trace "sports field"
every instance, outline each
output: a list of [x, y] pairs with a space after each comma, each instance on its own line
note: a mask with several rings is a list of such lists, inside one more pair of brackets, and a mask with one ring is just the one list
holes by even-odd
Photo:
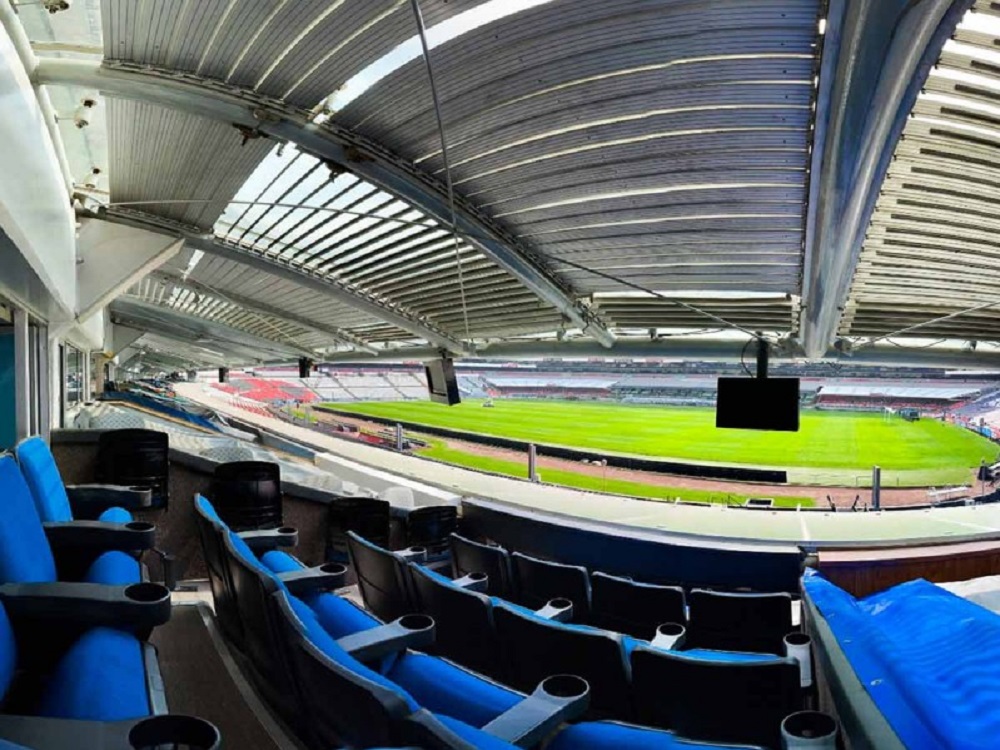
[[336, 410], [510, 438], [608, 453], [678, 459], [696, 462], [789, 469], [789, 483], [864, 486], [874, 464], [883, 467], [883, 483], [889, 486], [941, 486], [969, 482], [970, 470], [982, 461], [994, 462], [1000, 450], [995, 444], [962, 428], [928, 419], [910, 423], [897, 418], [885, 421], [880, 414], [803, 411], [799, 433], [781, 433], [715, 429], [713, 408], [636, 406], [607, 403], [505, 400], [485, 409], [481, 401], [470, 401], [451, 407], [425, 402], [372, 402], [328, 405]]

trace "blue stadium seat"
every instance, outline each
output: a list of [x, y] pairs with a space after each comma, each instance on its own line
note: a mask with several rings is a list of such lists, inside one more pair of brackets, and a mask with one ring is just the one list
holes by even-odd
[[580, 566], [569, 565], [539, 559], [516, 552], [511, 555], [514, 585], [514, 602], [533, 609], [539, 609], [552, 599], [559, 598], [569, 599], [573, 604], [572, 620], [576, 622], [589, 622], [591, 609], [589, 576], [586, 569]]
[[451, 551], [454, 577], [459, 578], [476, 572], [488, 575], [486, 594], [510, 600], [513, 596], [512, 576], [509, 553], [504, 548], [485, 544], [465, 538], [457, 534], [452, 534], [449, 539]]
[[401, 555], [375, 545], [350, 530], [346, 535], [350, 560], [356, 574], [360, 594], [367, 608], [383, 621], [391, 621], [416, 610], [407, 559]]
[[[58, 580], [55, 556], [25, 480], [13, 456], [0, 456], [0, 583], [50, 583]], [[121, 585], [135, 583], [141, 580], [140, 570], [136, 559], [118, 549], [99, 553], [81, 576], [82, 582]]]
[[685, 596], [681, 587], [642, 583], [595, 571], [590, 575], [592, 604], [591, 624], [609, 630], [649, 640], [653, 638], [659, 625], [666, 623], [675, 623], [683, 625], [686, 621]]
[[194, 501], [196, 524], [213, 597], [216, 619], [222, 632], [232, 646], [242, 651], [244, 647], [244, 634], [242, 622], [236, 602], [236, 595], [222, 539], [228, 530], [209, 501], [199, 494]]
[[783, 654], [783, 637], [793, 630], [791, 600], [788, 593], [735, 593], [694, 589], [687, 595], [688, 611], [687, 645], [692, 648]]
[[70, 497], [48, 444], [38, 435], [21, 441], [15, 448], [15, 455], [29, 487], [39, 515], [43, 522], [61, 522], [72, 521], [76, 517], [86, 519], [94, 517], [101, 521], [120, 523], [127, 523], [133, 519], [125, 508], [118, 507], [119, 503], [128, 502], [134, 507], [142, 507], [144, 498], [148, 499], [148, 495], [128, 488], [100, 485], [80, 485], [78, 494], [86, 499], [77, 503], [87, 505], [81, 516], [79, 507], [75, 515]]

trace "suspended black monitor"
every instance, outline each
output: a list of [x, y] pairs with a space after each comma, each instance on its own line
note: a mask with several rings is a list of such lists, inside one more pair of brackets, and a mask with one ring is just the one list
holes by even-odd
[[731, 378], [719, 377], [718, 384], [716, 427], [720, 428], [798, 432], [799, 428], [799, 390], [800, 382], [798, 378], [758, 378], [742, 377]]
[[460, 395], [453, 360], [446, 358], [436, 360], [425, 362], [425, 370], [429, 393], [431, 401], [448, 405], [460, 404]]

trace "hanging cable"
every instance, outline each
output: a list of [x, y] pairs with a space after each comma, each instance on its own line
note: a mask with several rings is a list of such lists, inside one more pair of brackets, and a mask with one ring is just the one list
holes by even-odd
[[471, 339], [460, 247], [459, 234], [457, 224], [454, 190], [447, 151], [446, 139], [441, 108], [431, 62], [426, 34], [426, 29], [418, 0], [411, 0], [411, 5], [418, 30], [439, 132], [442, 160], [446, 181], [447, 192], [452, 229], [462, 311], [467, 339]]

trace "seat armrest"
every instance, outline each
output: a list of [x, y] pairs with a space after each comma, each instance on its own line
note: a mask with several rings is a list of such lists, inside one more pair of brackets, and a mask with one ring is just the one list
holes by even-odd
[[284, 526], [276, 529], [240, 532], [236, 533], [254, 553], [262, 552], [283, 547], [295, 547], [298, 542], [298, 530], [292, 527]]
[[470, 573], [460, 578], [453, 579], [452, 584], [467, 590], [481, 593], [485, 593], [489, 585], [488, 575], [484, 573]]
[[134, 521], [123, 524], [97, 521], [73, 521], [69, 522], [44, 522], [43, 529], [57, 559], [61, 550], [104, 552], [111, 550], [132, 551], [152, 549], [155, 544], [156, 527], [150, 523], [142, 521]]
[[572, 675], [557, 675], [544, 679], [533, 693], [483, 727], [484, 731], [499, 739], [521, 747], [532, 748], [551, 735], [562, 723], [581, 717], [588, 708], [590, 695], [588, 683], [582, 678]]
[[89, 583], [13, 583], [0, 585], [0, 602], [13, 621], [43, 621], [77, 628], [112, 627], [143, 635], [155, 627], [169, 621], [171, 612], [170, 591], [163, 585], [145, 582], [121, 586]]
[[363, 631], [338, 639], [337, 644], [355, 658], [363, 662], [369, 662], [411, 648], [422, 648], [435, 643], [435, 621], [426, 615], [412, 614], [402, 617], [390, 623]]
[[147, 488], [100, 484], [82, 484], [78, 485], [66, 485], [66, 490], [69, 501], [74, 510], [80, 509], [80, 515], [91, 516], [99, 515], [101, 511], [114, 506], [123, 508], [127, 510], [136, 510], [152, 507], [152, 490]]
[[426, 547], [422, 546], [414, 546], [400, 550], [395, 550], [394, 554], [408, 562], [425, 562], [428, 557], [428, 551]]
[[30, 748], [43, 748], [47, 750], [76, 750], [80, 748], [91, 750], [130, 750], [141, 747], [179, 746], [202, 750], [215, 750], [221, 747], [221, 735], [213, 724], [196, 717], [166, 714], [131, 720], [108, 722], [9, 715], [0, 716], [0, 739]]
[[686, 629], [683, 625], [676, 623], [669, 622], [660, 624], [657, 628], [656, 633], [650, 644], [653, 647], [665, 650], [678, 650], [682, 648], [686, 639]]
[[573, 613], [573, 604], [571, 600], [564, 598], [553, 598], [544, 606], [535, 611], [535, 614], [543, 618], [559, 622], [568, 622], [572, 619]]
[[318, 591], [325, 591], [342, 588], [346, 582], [347, 567], [339, 563], [326, 563], [319, 566], [281, 573], [277, 574], [278, 579], [283, 582], [291, 595], [299, 596]]

